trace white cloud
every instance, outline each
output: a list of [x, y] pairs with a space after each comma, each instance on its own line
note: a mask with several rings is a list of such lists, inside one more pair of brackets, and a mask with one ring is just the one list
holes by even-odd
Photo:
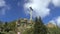
[[[27, 9], [29, 9], [29, 7], [32, 7], [34, 11], [33, 12], [33, 17], [36, 16], [34, 17], [39, 16], [44, 17], [50, 14], [50, 8], [49, 10], [48, 6], [50, 2], [50, 0], [29, 0], [29, 2], [24, 4], [25, 11]], [[27, 14], [27, 11], [26, 12]]]
[[60, 5], [60, 0], [52, 0], [53, 5], [57, 7], [59, 7]]
[[48, 22], [52, 22], [51, 23], [59, 26], [60, 28], [60, 16], [56, 17], [58, 18], [53, 19], [50, 21]]
[[0, 0], [0, 6], [1, 10], [0, 8], [0, 14], [5, 15], [6, 10], [9, 10], [10, 8], [6, 3], [4, 0]]
[[56, 25], [55, 21], [54, 20], [52, 20], [50, 21], [48, 22], [53, 24]]
[[60, 15], [56, 20], [56, 21], [59, 27], [60, 25]]
[[4, 0], [0, 0], [0, 7], [6, 6], [5, 5], [5, 1]]
[[[60, 5], [60, 0], [28, 0], [29, 1], [25, 3], [24, 6], [24, 10], [26, 10], [25, 13], [28, 14], [29, 13], [28, 9], [30, 8], [28, 7], [32, 7], [34, 11], [33, 12], [33, 17], [39, 16], [44, 17], [49, 15], [50, 13], [50, 9], [48, 7], [50, 2], [51, 3], [56, 7], [59, 7]], [[26, 0], [26, 1], [27, 1], [27, 0]]]

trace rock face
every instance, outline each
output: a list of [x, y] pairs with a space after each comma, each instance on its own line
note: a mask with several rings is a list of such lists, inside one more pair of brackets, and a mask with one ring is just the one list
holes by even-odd
[[47, 26], [49, 28], [53, 28], [57, 26], [51, 23], [48, 23]]
[[33, 23], [35, 22], [31, 21], [25, 18], [24, 19], [20, 19], [16, 21], [17, 29], [18, 31], [22, 33], [25, 29], [31, 28], [33, 24], [31, 23], [34, 22]]

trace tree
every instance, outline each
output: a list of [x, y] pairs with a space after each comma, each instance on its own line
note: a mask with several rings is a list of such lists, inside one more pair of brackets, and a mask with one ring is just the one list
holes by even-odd
[[3, 29], [3, 23], [4, 22], [0, 21], [0, 30], [2, 33]]
[[47, 29], [45, 25], [43, 23], [41, 19], [41, 18], [40, 16], [38, 20], [37, 16], [35, 22], [34, 26], [34, 30], [33, 34], [47, 34]]
[[11, 31], [15, 31], [16, 27], [16, 21], [13, 21], [8, 24], [8, 25]]
[[5, 32], [9, 32], [9, 30], [10, 30], [8, 26], [8, 22], [5, 22], [4, 26], [4, 30]]

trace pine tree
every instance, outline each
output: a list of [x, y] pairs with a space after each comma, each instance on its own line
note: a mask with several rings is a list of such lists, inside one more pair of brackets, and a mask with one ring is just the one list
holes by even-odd
[[35, 22], [34, 26], [34, 30], [33, 34], [47, 34], [47, 29], [45, 25], [43, 23], [41, 19], [41, 18], [40, 16], [38, 20], [37, 16]]

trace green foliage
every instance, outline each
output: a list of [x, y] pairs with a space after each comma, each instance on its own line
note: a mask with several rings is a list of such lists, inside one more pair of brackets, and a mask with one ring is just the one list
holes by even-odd
[[[22, 31], [21, 31], [22, 33], [21, 34], [47, 34], [48, 33], [48, 34], [60, 34], [60, 28], [58, 26], [56, 28], [54, 27], [54, 28], [49, 28], [47, 29], [47, 27], [44, 24], [39, 16], [39, 19], [36, 17], [35, 21], [34, 21], [35, 23], [32, 24], [27, 24], [27, 26], [31, 27], [31, 28], [25, 28], [23, 26], [21, 26], [22, 27]], [[16, 34], [17, 29], [16, 29], [17, 27], [16, 27], [16, 21], [13, 21], [8, 23], [8, 22], [6, 22], [4, 23], [0, 21], [0, 34]], [[24, 24], [25, 24], [25, 23]], [[19, 27], [20, 28], [20, 27]], [[20, 30], [21, 30], [21, 29]]]
[[0, 27], [1, 31], [0, 29], [0, 34], [9, 34], [9, 31], [11, 34], [10, 30], [11, 31], [13, 32], [11, 33], [15, 33], [16, 25], [16, 21], [15, 21], [8, 23], [9, 22], [2, 23], [0, 24], [1, 26]]
[[16, 22], [14, 21], [12, 22], [10, 22], [8, 26], [9, 26], [10, 30], [11, 30], [15, 31], [16, 27]]
[[4, 25], [4, 30], [5, 32], [9, 32], [9, 30], [8, 23], [6, 21]]
[[56, 28], [48, 28], [49, 30], [49, 34], [60, 34], [60, 28], [58, 27]]
[[36, 17], [34, 28], [34, 33], [32, 34], [47, 34], [47, 28], [46, 27], [41, 20], [40, 16], [39, 19]]
[[31, 28], [28, 28], [30, 29], [26, 29], [22, 34], [33, 34], [33, 30], [35, 29]]

